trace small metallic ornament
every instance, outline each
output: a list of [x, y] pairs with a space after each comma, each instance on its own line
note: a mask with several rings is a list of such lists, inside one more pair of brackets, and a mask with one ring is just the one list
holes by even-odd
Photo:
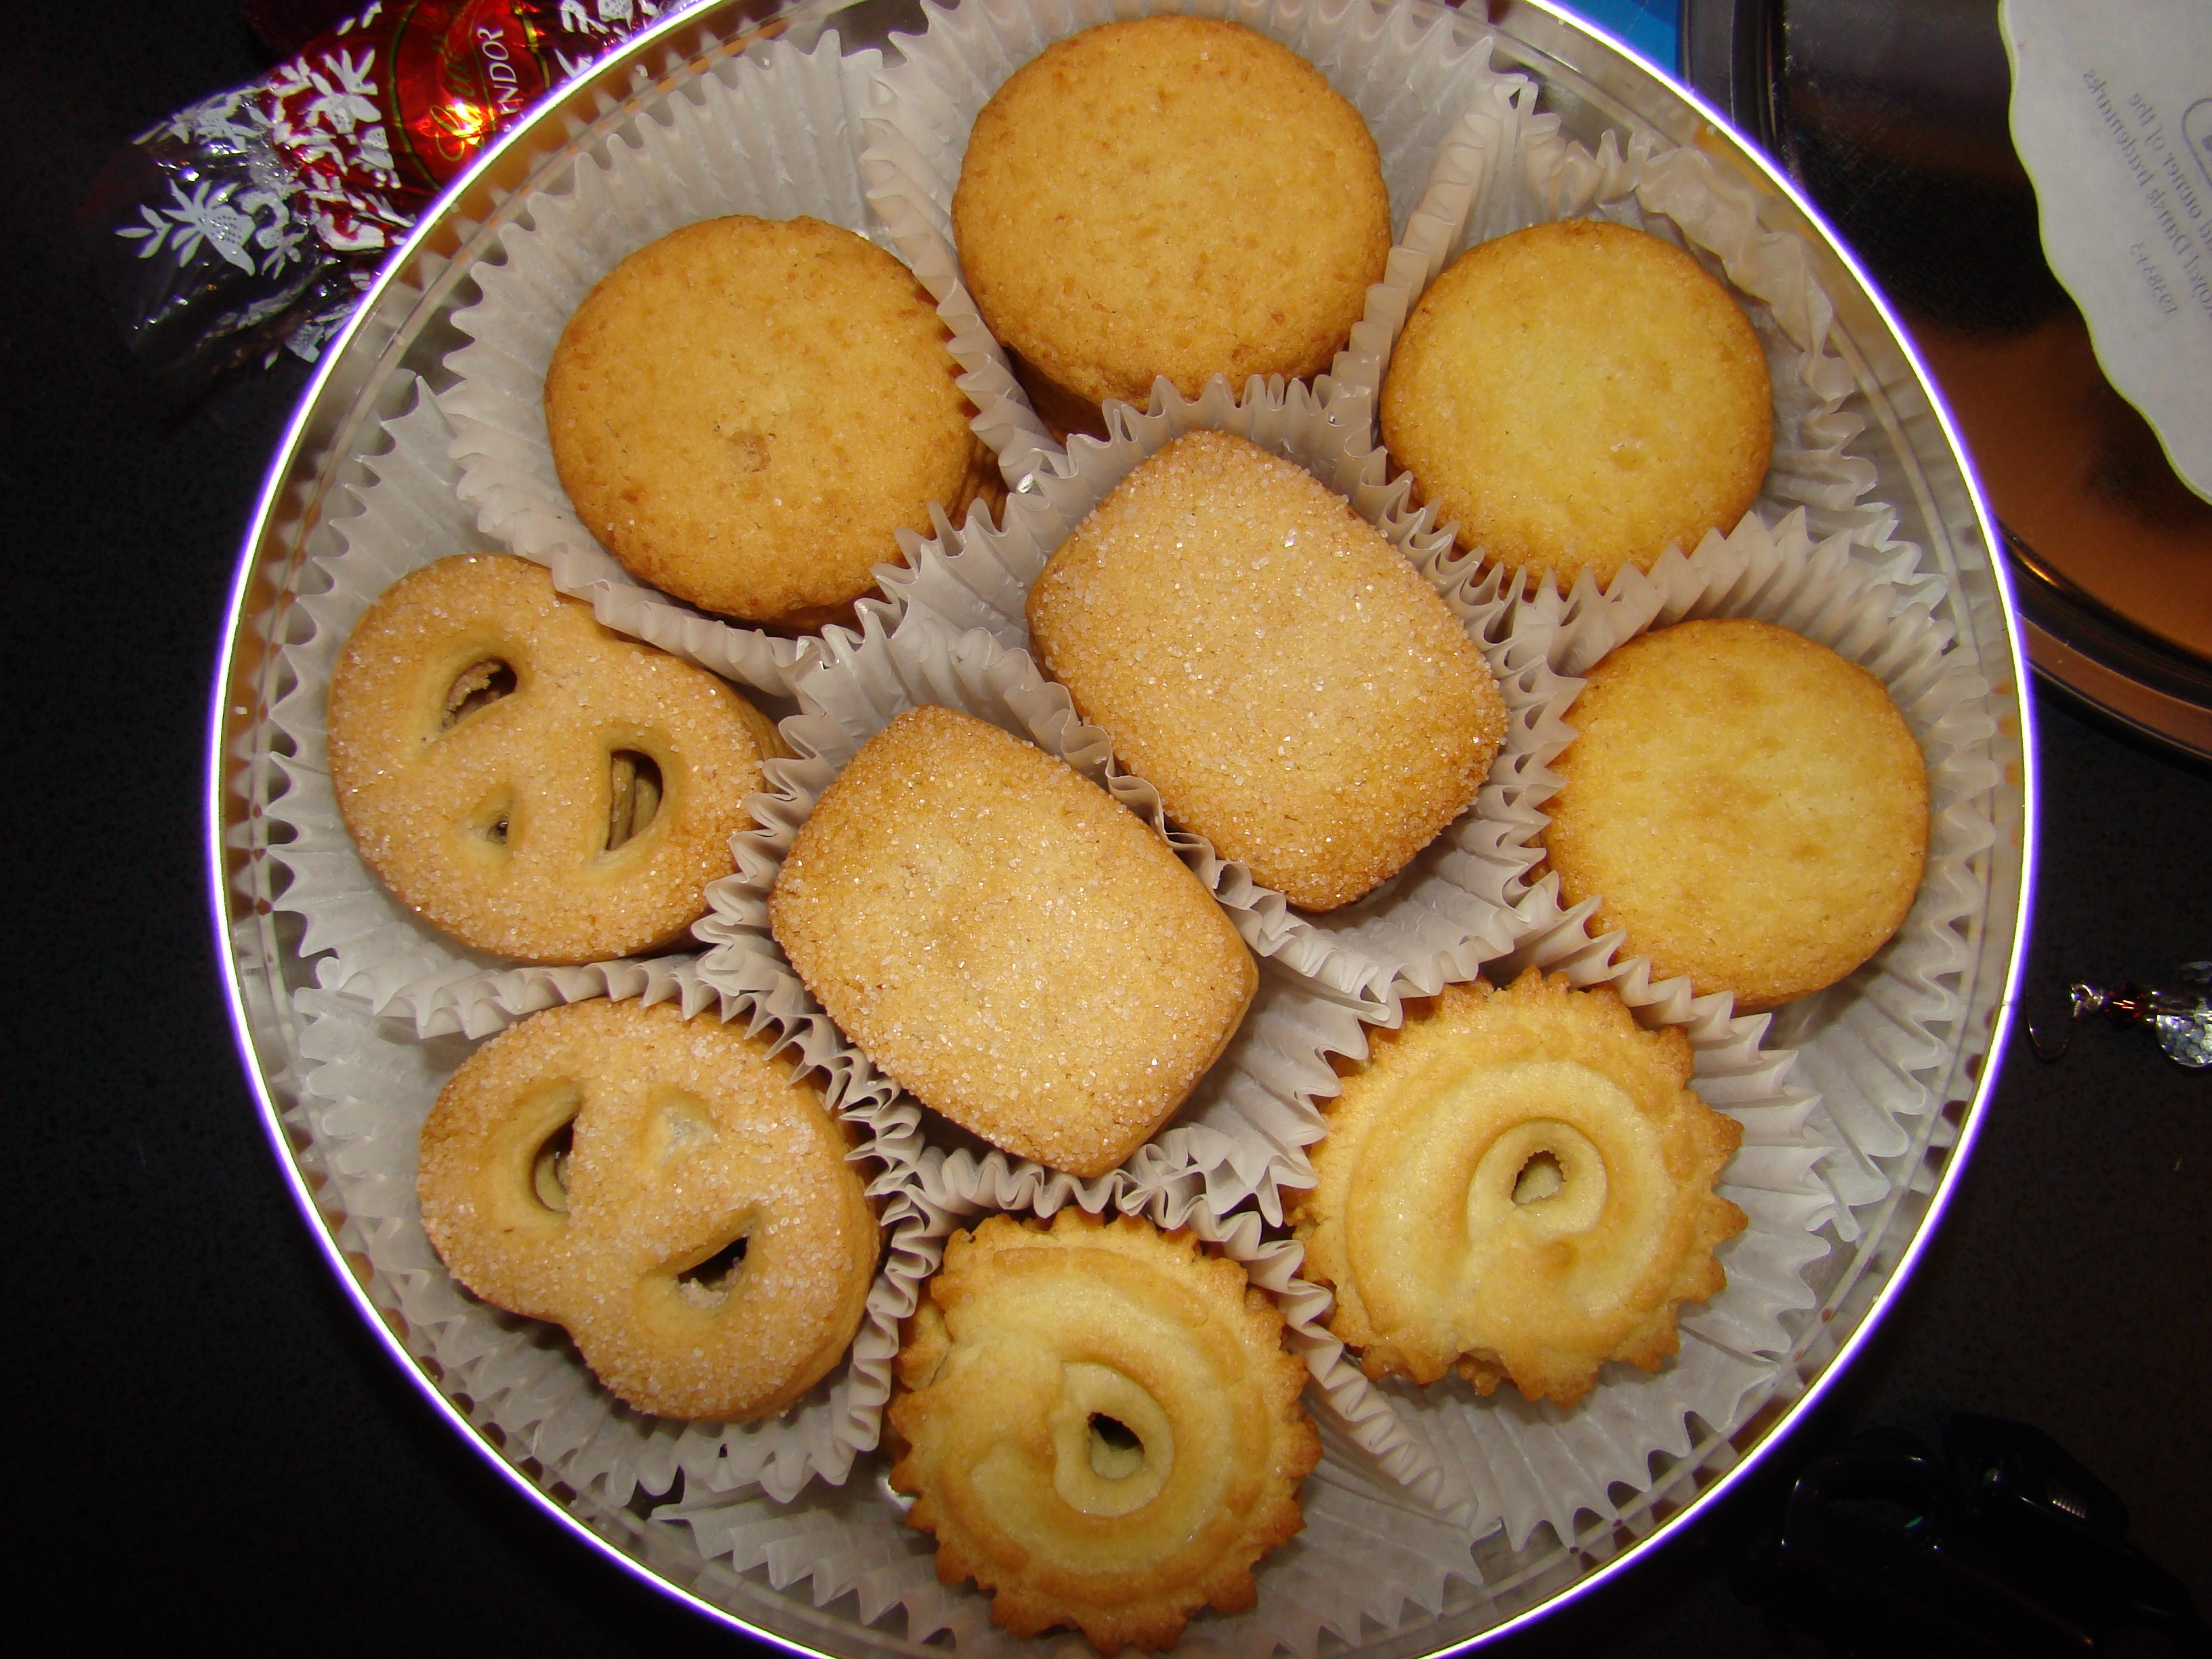
[[2069, 986], [2070, 1014], [2056, 1042], [2049, 1042], [2030, 1024], [2027, 1029], [2030, 1044], [2039, 1060], [2054, 1063], [2067, 1052], [2076, 1022], [2088, 1015], [2100, 1012], [2115, 1029], [2148, 1024], [2154, 1041], [2178, 1064], [2191, 1069], [2212, 1068], [2212, 961], [2185, 963], [2175, 971], [2173, 985], [2145, 987], [2129, 982], [2110, 991], [2081, 981]]

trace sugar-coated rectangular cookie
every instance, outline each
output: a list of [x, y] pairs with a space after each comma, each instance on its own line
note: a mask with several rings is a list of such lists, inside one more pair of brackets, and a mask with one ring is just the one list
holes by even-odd
[[1106, 730], [1120, 762], [1157, 787], [1170, 816], [1301, 907], [1324, 911], [1352, 902], [1399, 871], [1475, 799], [1506, 729], [1504, 700], [1483, 655], [1436, 590], [1378, 531], [1305, 470], [1229, 433], [1200, 429], [1175, 441], [1135, 468], [1063, 542], [1031, 590], [1027, 608], [1033, 643], [1045, 671], [1066, 687], [1082, 718]]
[[1170, 1116], [1233, 1035], [1256, 988], [1256, 968], [1231, 922], [1152, 828], [1060, 761], [978, 719], [931, 705], [902, 714], [861, 749], [821, 797], [788, 854], [770, 901], [771, 930], [800, 975], [839, 1026], [880, 1066], [926, 1104], [1004, 1150], [1087, 1178], [1115, 1169]]

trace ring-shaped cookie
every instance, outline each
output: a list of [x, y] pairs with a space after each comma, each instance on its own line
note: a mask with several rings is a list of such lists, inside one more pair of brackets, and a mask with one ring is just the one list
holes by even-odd
[[766, 1040], [707, 1017], [687, 1021], [674, 1006], [594, 1000], [546, 1010], [493, 1039], [462, 1065], [441, 1092], [422, 1130], [417, 1188], [426, 1232], [453, 1276], [487, 1302], [566, 1327], [589, 1366], [615, 1395], [639, 1410], [674, 1418], [748, 1422], [781, 1411], [804, 1395], [844, 1354], [860, 1323], [878, 1255], [878, 1231], [846, 1128]]
[[750, 823], [745, 796], [763, 787], [762, 757], [781, 752], [773, 725], [740, 696], [708, 672], [599, 627], [587, 605], [558, 594], [543, 568], [506, 555], [444, 558], [403, 577], [364, 613], [332, 674], [327, 714], [331, 775], [344, 820], [366, 861], [394, 894], [434, 925], [470, 947], [532, 963], [581, 963], [631, 954], [672, 942], [706, 910], [705, 885], [734, 868], [729, 837]]
[[1711, 1190], [1741, 1131], [1688, 1090], [1692, 1056], [1680, 1030], [1642, 1030], [1612, 990], [1577, 991], [1531, 969], [1504, 992], [1480, 984], [1447, 987], [1431, 1011], [1376, 1037], [1370, 1058], [1326, 1109], [1330, 1130], [1313, 1153], [1316, 1185], [1292, 1206], [1311, 1278], [1336, 1288], [1332, 1333], [1360, 1352], [1367, 1374], [1431, 1382], [1453, 1368], [1486, 1395], [1509, 1376], [1527, 1396], [1570, 1405], [1589, 1389], [1606, 1359], [1654, 1369], [1677, 1348], [1676, 1306], [1716, 1294], [1726, 1283], [1712, 1249], [1746, 1225], [1744, 1212]]
[[993, 1620], [1020, 1636], [1074, 1625], [1101, 1653], [1173, 1645], [1189, 1615], [1205, 1604], [1231, 1613], [1255, 1605], [1252, 1565], [1303, 1525], [1296, 1488], [1319, 1457], [1319, 1438], [1298, 1405], [1304, 1367], [1283, 1348], [1281, 1316], [1234, 1262], [1204, 1256], [1188, 1232], [1165, 1234], [1133, 1218], [1104, 1224], [1071, 1206], [1046, 1228], [995, 1216], [951, 1240], [898, 1362], [905, 1392], [891, 1405], [889, 1421], [907, 1448], [890, 1476], [894, 1488], [916, 1495], [908, 1524], [937, 1535], [939, 1579], [951, 1585], [970, 1577], [994, 1595]]

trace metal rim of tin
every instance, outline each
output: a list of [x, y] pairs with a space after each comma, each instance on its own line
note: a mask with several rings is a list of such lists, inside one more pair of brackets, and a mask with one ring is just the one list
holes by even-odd
[[[368, 1329], [428, 1405], [527, 1501], [623, 1572], [714, 1620], [798, 1655], [935, 1652], [881, 1630], [852, 1624], [724, 1571], [724, 1587], [746, 1610], [710, 1601], [698, 1584], [707, 1564], [677, 1560], [638, 1515], [576, 1494], [493, 1443], [407, 1349], [400, 1323], [370, 1298], [371, 1267], [343, 1247], [343, 1212], [325, 1209], [283, 1112], [297, 1097], [299, 1052], [289, 993], [307, 975], [286, 919], [271, 907], [262, 802], [272, 762], [264, 724], [273, 645], [289, 623], [290, 590], [327, 496], [360, 463], [355, 440], [366, 423], [390, 416], [418, 372], [434, 385], [439, 361], [460, 337], [447, 324], [475, 254], [518, 209], [531, 182], [647, 100], [705, 70], [790, 9], [774, 0], [715, 0], [659, 22], [516, 125], [476, 161], [425, 214], [321, 360], [270, 466], [234, 575], [210, 715], [207, 823], [211, 906], [230, 1021], [264, 1133], [309, 1234]], [[1699, 147], [1768, 194], [1773, 222], [1803, 233], [1838, 303], [1838, 327], [1889, 448], [1882, 494], [1918, 513], [1907, 526], [1952, 576], [1952, 606], [2012, 709], [1996, 739], [2002, 774], [1984, 913], [1966, 937], [1972, 967], [1948, 1071], [1912, 1153], [1918, 1173], [1900, 1181], [1787, 1360], [1796, 1381], [1729, 1436], [1709, 1433], [1613, 1522], [1589, 1525], [1477, 1601], [1359, 1650], [1391, 1657], [1463, 1652], [1534, 1621], [1626, 1571], [1759, 1466], [1844, 1373], [1905, 1289], [1957, 1188], [1997, 1075], [2025, 954], [2036, 846], [2035, 762], [2021, 623], [1991, 518], [1943, 403], [1887, 307], [1820, 216], [1760, 151], [1733, 135], [1711, 106], [1633, 52], [1539, 0], [1490, 0], [1504, 59], [1546, 80], [1549, 101]], [[848, 47], [919, 23], [915, 0], [874, 0], [830, 25], [865, 24]]]
[[[2019, 536], [1998, 525], [2018, 615], [2034, 672], [2080, 702], [2148, 739], [2198, 759], [2212, 759], [2212, 666], [2081, 590]], [[1697, 96], [1711, 101], [1766, 155], [1773, 154], [1779, 140], [1776, 101], [1784, 71], [1779, 0], [1679, 0], [1683, 76]], [[1795, 181], [1776, 167], [1774, 171], [1795, 193]]]

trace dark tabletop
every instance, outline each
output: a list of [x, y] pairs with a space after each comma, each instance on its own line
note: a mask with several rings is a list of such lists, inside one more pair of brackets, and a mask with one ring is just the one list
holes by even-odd
[[[229, 574], [261, 477], [306, 372], [295, 363], [236, 380], [183, 411], [159, 407], [102, 313], [69, 216], [109, 149], [179, 104], [251, 77], [263, 59], [234, 8], [218, 0], [136, 5], [92, 0], [12, 15], [0, 52], [0, 222], [11, 234], [0, 268], [0, 499], [9, 611], [9, 774], [27, 793], [13, 823], [9, 1146], [0, 1205], [14, 1398], [9, 1463], [33, 1592], [85, 1637], [205, 1630], [238, 1644], [338, 1652], [422, 1648], [461, 1653], [726, 1650], [732, 1640], [629, 1582], [525, 1505], [448, 1432], [388, 1364], [325, 1273], [270, 1160], [219, 998], [201, 839], [205, 712]], [[1869, 1424], [1924, 1425], [1956, 1408], [2023, 1418], [2045, 1429], [2127, 1500], [2139, 1542], [2212, 1607], [2212, 1079], [2183, 1073], [2148, 1046], [2095, 1028], [2053, 1069], [2014, 1044], [1957, 1199], [1921, 1272], [1855, 1369], [1785, 1451], [1811, 1453]], [[2130, 742], [2038, 696], [2043, 811], [2028, 994], [2046, 1006], [2068, 977], [2123, 978], [2212, 955], [2212, 773]], [[1775, 1636], [1729, 1587], [1729, 1562], [1774, 1502], [1771, 1480], [1744, 1488], [1631, 1574], [1504, 1650], [1521, 1655], [1814, 1652]]]

